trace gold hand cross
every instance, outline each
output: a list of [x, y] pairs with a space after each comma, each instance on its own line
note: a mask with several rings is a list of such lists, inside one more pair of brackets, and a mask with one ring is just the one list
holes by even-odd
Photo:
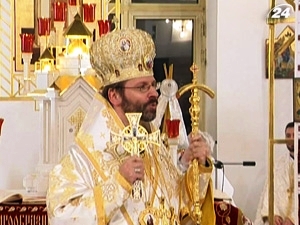
[[[117, 145], [121, 144], [124, 149], [132, 156], [135, 155], [140, 156], [140, 154], [148, 149], [150, 143], [151, 144], [158, 146], [160, 145], [160, 131], [158, 130], [150, 134], [148, 134], [147, 130], [143, 126], [139, 125], [139, 123], [142, 113], [125, 113], [126, 116], [130, 124], [122, 130], [121, 134], [117, 134], [111, 131], [111, 141], [112, 145]], [[138, 180], [134, 183], [132, 195], [133, 199], [138, 200], [142, 198], [142, 181]]]

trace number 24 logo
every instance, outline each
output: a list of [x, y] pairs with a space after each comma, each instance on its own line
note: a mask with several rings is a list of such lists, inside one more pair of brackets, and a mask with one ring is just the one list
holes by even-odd
[[277, 6], [276, 6], [272, 9], [271, 10], [269, 13], [269, 17], [273, 19], [288, 18], [291, 16], [291, 10], [293, 10], [291, 5], [287, 4], [282, 4]]

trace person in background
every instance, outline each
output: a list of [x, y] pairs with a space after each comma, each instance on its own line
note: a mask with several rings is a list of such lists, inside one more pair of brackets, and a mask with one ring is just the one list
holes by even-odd
[[[153, 76], [153, 62], [155, 55], [154, 43], [150, 35], [142, 30], [134, 29], [121, 29], [105, 35], [91, 45], [90, 53], [92, 66], [103, 82], [103, 88], [101, 94], [97, 93], [94, 99], [73, 145], [68, 153], [56, 167], [50, 172], [49, 187], [47, 194], [47, 206], [50, 225], [82, 224], [87, 225], [135, 225], [166, 224], [171, 225], [190, 224], [197, 220], [201, 220], [201, 224], [210, 225], [215, 225], [215, 220], [211, 177], [212, 169], [208, 144], [200, 134], [189, 135], [189, 145], [182, 154], [178, 161], [179, 166], [174, 165], [169, 152], [160, 139], [158, 130], [151, 122], [155, 117], [158, 97], [156, 81]], [[200, 207], [199, 213], [194, 212], [195, 200]], [[189, 166], [193, 159], [198, 161], [198, 167]], [[196, 189], [194, 171], [196, 167], [199, 172], [197, 177]], [[198, 198], [194, 199], [195, 190], [197, 190]]]
[[[274, 163], [274, 225], [295, 225], [295, 219], [296, 213], [294, 205], [294, 144], [292, 140], [286, 144], [289, 154], [284, 155], [279, 158]], [[268, 182], [266, 182], [261, 198], [259, 205], [255, 222], [255, 225], [269, 224], [268, 211], [269, 198], [268, 193]], [[285, 131], [285, 135], [286, 139], [294, 139], [294, 122], [291, 122], [286, 125]]]

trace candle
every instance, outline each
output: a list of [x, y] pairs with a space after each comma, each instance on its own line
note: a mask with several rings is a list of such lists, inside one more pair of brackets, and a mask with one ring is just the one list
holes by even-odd
[[104, 30], [105, 34], [109, 32], [110, 32], [110, 25], [111, 25], [109, 20], [105, 20], [105, 27], [104, 25], [105, 29]]
[[69, 0], [69, 5], [72, 6], [76, 6], [77, 2], [76, 4], [76, 0]]
[[4, 121], [4, 119], [2, 118], [0, 118], [0, 135], [1, 137], [1, 133], [2, 125]]
[[38, 35], [41, 36], [45, 36], [50, 34], [50, 25], [51, 19], [49, 18], [39, 18], [37, 19], [38, 21]]
[[92, 4], [88, 3], [89, 4], [83, 4], [83, 10], [84, 22], [94, 22], [95, 20], [95, 10], [96, 4]]
[[110, 32], [110, 21], [108, 20], [98, 20], [99, 31], [99, 35], [100, 37], [105, 34], [109, 32]]
[[53, 3], [54, 13], [54, 21], [65, 21], [66, 13], [66, 3], [64, 2], [55, 2]]
[[104, 32], [104, 21], [102, 20], [98, 20], [99, 34], [100, 38], [103, 34]]
[[172, 120], [168, 119], [166, 120], [167, 130], [168, 138], [175, 138], [179, 136], [179, 125], [180, 121], [181, 120], [177, 119]]
[[24, 53], [31, 53], [33, 52], [33, 48], [34, 36], [33, 34], [23, 33], [21, 35], [20, 33], [21, 41], [21, 51]]

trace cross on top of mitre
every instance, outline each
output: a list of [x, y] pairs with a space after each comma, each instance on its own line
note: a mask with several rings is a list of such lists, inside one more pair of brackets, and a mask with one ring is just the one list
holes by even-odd
[[125, 114], [129, 122], [129, 125], [127, 126], [118, 134], [114, 132], [111, 132], [111, 144], [113, 145], [117, 145], [121, 144], [124, 149], [125, 150], [132, 155], [138, 155], [138, 156], [143, 152], [148, 149], [149, 144], [152, 144], [158, 146], [160, 145], [160, 131], [158, 130], [149, 134], [145, 128], [139, 124], [142, 113], [127, 113]]

